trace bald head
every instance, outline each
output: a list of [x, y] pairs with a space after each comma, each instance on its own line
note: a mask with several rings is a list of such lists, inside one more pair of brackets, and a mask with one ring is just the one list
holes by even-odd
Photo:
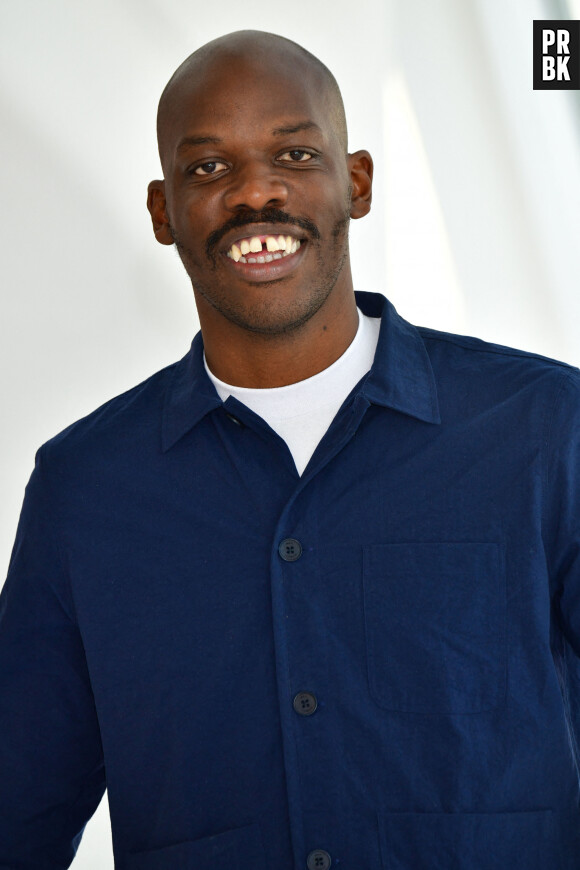
[[202, 46], [189, 56], [177, 69], [165, 87], [159, 102], [157, 121], [158, 146], [162, 165], [165, 169], [168, 133], [176, 116], [180, 113], [183, 103], [190, 99], [190, 95], [214, 81], [222, 70], [228, 69], [233, 73], [238, 69], [252, 68], [257, 76], [263, 76], [264, 87], [268, 87], [271, 76], [284, 77], [288, 87], [307, 88], [324, 101], [330, 125], [343, 151], [347, 152], [347, 130], [343, 102], [337, 82], [331, 72], [318, 58], [296, 43], [283, 37], [265, 32], [246, 30], [232, 33], [216, 39]]

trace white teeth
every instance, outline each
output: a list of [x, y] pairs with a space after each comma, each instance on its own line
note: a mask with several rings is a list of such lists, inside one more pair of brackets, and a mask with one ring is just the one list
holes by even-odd
[[254, 237], [242, 240], [233, 244], [226, 255], [236, 262], [248, 263], [256, 263], [270, 262], [295, 253], [299, 249], [301, 244], [300, 240], [295, 239], [290, 236], [283, 236], [281, 235], [277, 237], [271, 236], [265, 236], [265, 242], [268, 253], [258, 257], [246, 258], [247, 253], [262, 254], [262, 244], [259, 237]]

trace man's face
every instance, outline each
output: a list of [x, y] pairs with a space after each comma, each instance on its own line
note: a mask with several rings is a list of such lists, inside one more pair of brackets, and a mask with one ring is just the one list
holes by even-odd
[[328, 96], [316, 75], [295, 66], [290, 74], [287, 61], [276, 67], [238, 58], [237, 64], [214, 63], [196, 85], [181, 86], [162, 138], [165, 171], [166, 231], [161, 241], [174, 241], [197, 294], [230, 321], [253, 332], [276, 334], [292, 331], [316, 313], [334, 289], [339, 290], [348, 269], [348, 223], [351, 211], [351, 180], [347, 158], [331, 119]]

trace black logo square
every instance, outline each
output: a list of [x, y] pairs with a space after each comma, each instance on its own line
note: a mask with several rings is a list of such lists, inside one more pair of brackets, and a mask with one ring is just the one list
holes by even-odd
[[533, 20], [533, 89], [560, 90], [580, 89], [580, 21], [568, 20]]

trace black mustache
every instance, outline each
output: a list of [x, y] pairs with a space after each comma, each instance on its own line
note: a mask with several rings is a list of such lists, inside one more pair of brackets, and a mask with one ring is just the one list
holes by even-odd
[[307, 219], [294, 217], [278, 209], [267, 209], [261, 212], [241, 213], [234, 216], [224, 225], [210, 234], [206, 242], [206, 254], [211, 257], [216, 247], [224, 236], [231, 231], [255, 223], [268, 223], [289, 224], [297, 226], [306, 231], [310, 237], [316, 240], [320, 239], [320, 232], [314, 223]]

